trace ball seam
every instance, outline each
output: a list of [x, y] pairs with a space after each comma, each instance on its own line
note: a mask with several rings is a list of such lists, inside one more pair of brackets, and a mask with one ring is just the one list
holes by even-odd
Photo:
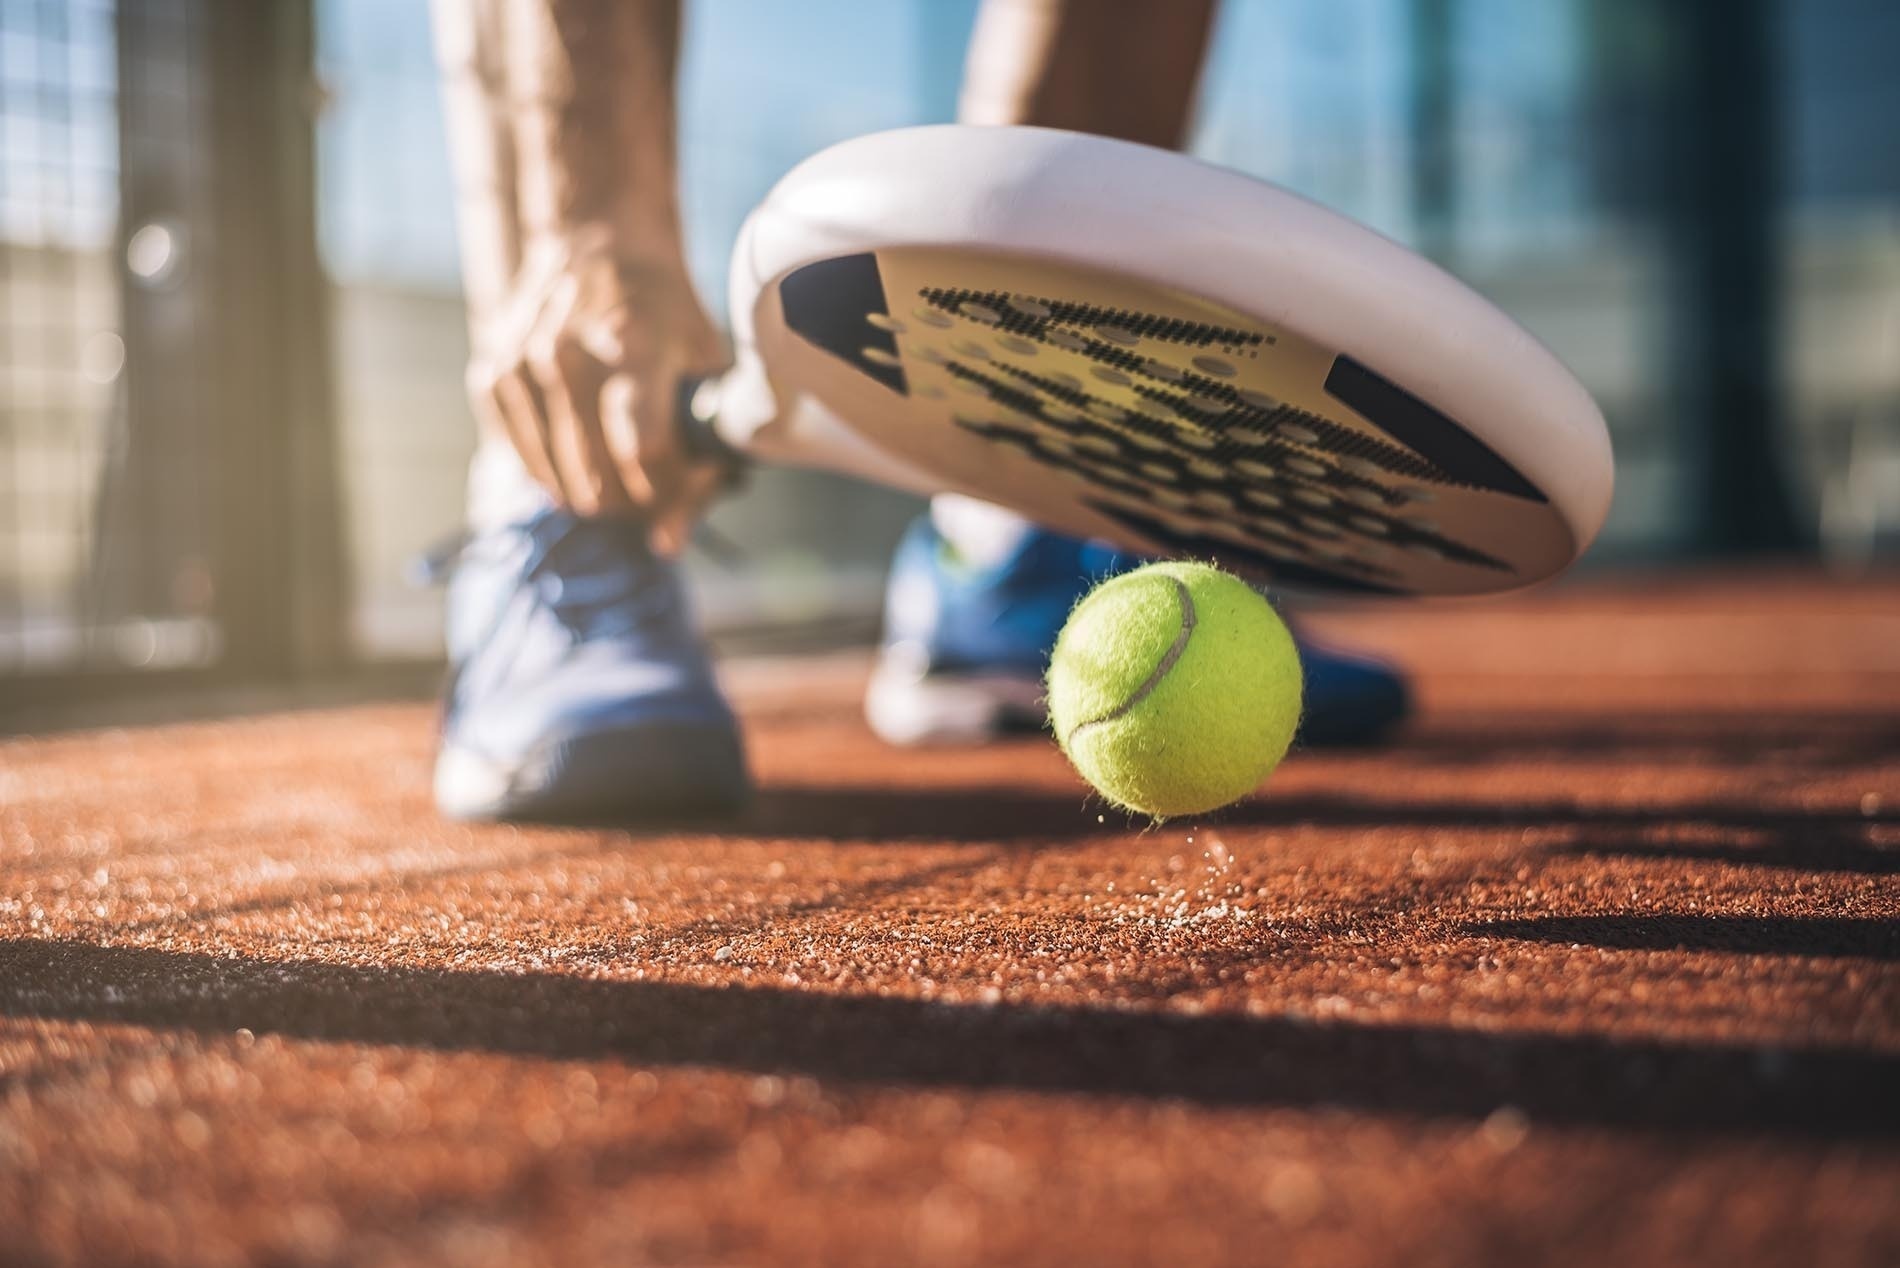
[[1185, 652], [1197, 622], [1197, 615], [1191, 592], [1186, 584], [1178, 578], [1170, 576], [1165, 578], [1175, 589], [1181, 606], [1181, 623], [1175, 639], [1142, 683], [1122, 702], [1106, 713], [1079, 723], [1070, 730], [1066, 742], [1071, 743], [1087, 729], [1112, 722], [1125, 716], [1153, 693]]

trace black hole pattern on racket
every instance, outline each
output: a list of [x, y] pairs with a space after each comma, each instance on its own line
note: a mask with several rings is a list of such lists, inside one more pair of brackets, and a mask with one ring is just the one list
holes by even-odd
[[[1409, 478], [1543, 502], [1547, 497], [1480, 440], [1422, 401], [1343, 354], [1336, 359], [1325, 386], [1330, 394], [1399, 442], [1396, 446], [1310, 414], [1326, 451], [1360, 459]], [[1251, 356], [1259, 347], [1276, 343], [1275, 336], [1230, 326], [1007, 292], [924, 286], [917, 294], [944, 315], [1060, 347], [1133, 376], [1157, 380], [1152, 361], [1131, 347], [1145, 340], [1193, 348], [1219, 347]], [[1164, 381], [1224, 400], [1241, 400], [1237, 392], [1223, 381], [1171, 366]], [[1103, 337], [1092, 338], [1071, 328], [1078, 325]], [[1050, 337], [1051, 326], [1061, 330], [1060, 338]], [[1133, 389], [1145, 395], [1151, 390], [1137, 384]]]
[[[1320, 478], [1286, 470], [1286, 462], [1306, 456], [1304, 448], [1272, 435], [1246, 443], [1226, 436], [1201, 452], [1181, 442], [1181, 427], [1146, 413], [1129, 413], [1112, 423], [1091, 413], [1077, 418], [1055, 418], [1044, 408], [1051, 399], [1080, 413], [1099, 403], [1094, 396], [1008, 364], [983, 368], [948, 360], [944, 368], [955, 378], [979, 386], [991, 402], [1035, 421], [957, 419], [961, 429], [1011, 445], [1040, 462], [1141, 500], [1177, 517], [1191, 517], [1197, 510], [1165, 506], [1155, 487], [1171, 490], [1177, 500], [1191, 500], [1195, 494], [1216, 494], [1234, 504], [1221, 521], [1258, 537], [1265, 523], [1281, 523], [1287, 516], [1317, 527], [1293, 537], [1318, 536], [1368, 544], [1379, 549], [1424, 549], [1460, 563], [1507, 572], [1512, 568], [1489, 554], [1390, 512], [1405, 499], [1375, 482], [1332, 467]], [[1037, 432], [1054, 432], [1067, 441], [1113, 446], [1113, 452], [1063, 452], [1037, 440]], [[1279, 500], [1280, 508], [1264, 509], [1248, 500], [1248, 492], [1264, 492]], [[1386, 568], [1349, 558], [1340, 565], [1373, 574], [1390, 574]], [[1289, 413], [1307, 419], [1310, 415], [1284, 406], [1280, 411], [1251, 411], [1262, 419]], [[1349, 490], [1361, 490], [1379, 499], [1378, 507], [1349, 496]], [[1301, 492], [1324, 495], [1326, 507], [1306, 503]], [[1270, 474], [1237, 466], [1243, 459], [1274, 471]], [[1201, 431], [1220, 438], [1219, 422], [1207, 422]], [[1166, 447], [1138, 444], [1130, 435], [1142, 435]], [[1143, 466], [1168, 471], [1158, 478]], [[1364, 522], [1379, 526], [1372, 533], [1363, 529]]]
[[[1168, 468], [1176, 477], [1163, 486], [1187, 503], [1173, 506], [1159, 499], [1154, 478], [1135, 474], [1125, 455], [1096, 457], [1076, 452], [1059, 452], [1026, 428], [957, 417], [956, 425], [993, 442], [1011, 445], [1042, 464], [1068, 472], [1104, 492], [1128, 500], [1119, 502], [1086, 499], [1091, 506], [1110, 507], [1126, 522], [1143, 524], [1145, 534], [1165, 543], [1193, 544], [1196, 552], [1224, 558], [1240, 550], [1282, 568], [1298, 568], [1306, 578], [1347, 575], [1356, 583], [1391, 587], [1398, 575], [1394, 570], [1356, 556], [1300, 558], [1315, 551], [1309, 540], [1366, 544], [1369, 539], [1350, 523], [1354, 514], [1384, 525], [1387, 531], [1371, 543], [1386, 550], [1423, 549], [1447, 559], [1504, 572], [1511, 571], [1509, 565], [1475, 549], [1401, 520], [1374, 515], [1355, 507], [1350, 513], [1300, 506], [1292, 494], [1293, 482], [1206, 479], [1188, 471], [1176, 455], [1139, 454], [1140, 459]], [[1285, 504], [1280, 515], [1253, 511], [1244, 500], [1247, 487], [1275, 494]], [[1207, 492], [1231, 499], [1233, 506], [1215, 513], [1193, 507], [1192, 498]], [[1237, 543], [1232, 536], [1192, 531], [1193, 522], [1221, 525], [1247, 538]], [[1077, 436], [1096, 433], [1047, 420], [1041, 425]], [[1279, 527], [1295, 516], [1306, 528]], [[1147, 532], [1147, 526], [1165, 525], [1166, 531]]]
[[[1093, 362], [1167, 387], [1138, 382], [1130, 386], [1138, 396], [1213, 428], [1217, 419], [1223, 427], [1269, 427], [1295, 420], [1318, 435], [1317, 448], [1340, 457], [1358, 457], [1398, 477], [1452, 487], [1469, 487], [1434, 465], [1405, 450], [1290, 405], [1266, 412], [1247, 402], [1234, 387], [1217, 379], [1184, 369], [1165, 381], [1154, 374], [1146, 355], [1065, 330], [1077, 342], [1066, 349]], [[1271, 338], [1237, 329], [1029, 296], [1049, 314], [1035, 317], [1012, 308], [1009, 293], [927, 288], [919, 293], [937, 309], [960, 320], [973, 321], [963, 313], [963, 304], [974, 303], [1000, 315], [996, 322], [975, 322], [978, 326], [1036, 340], [1040, 345], [1063, 347], [1048, 337], [1049, 327], [1073, 324], [1117, 326], [1135, 336], [1193, 346], [1257, 346]], [[1197, 395], [1219, 400], [1231, 408], [1221, 412], [1198, 410], [1188, 400]], [[1042, 379], [1042, 388], [1077, 403], [1090, 399]], [[1360, 481], [1367, 489], [1380, 487], [1369, 481]]]
[[1388, 480], [1461, 488], [1477, 488], [1410, 450], [1288, 404], [1267, 405], [1218, 377], [1144, 355], [1143, 342], [1246, 355], [1274, 339], [1259, 332], [1008, 292], [923, 287], [918, 296], [964, 328], [1035, 341], [1115, 372], [1116, 400], [1096, 395], [1072, 375], [1052, 375], [1006, 361], [962, 359], [938, 349], [942, 369], [986, 398], [981, 417], [959, 413], [956, 425], [1078, 478], [1099, 492], [1083, 502], [1178, 553], [1211, 557], [1286, 581], [1390, 592], [1403, 587], [1402, 574], [1386, 563], [1405, 552], [1510, 574], [1511, 565], [1397, 512], [1412, 499]]
[[[1258, 441], [1238, 440], [1231, 429], [1267, 434], [1286, 422], [1296, 422], [1314, 431], [1320, 438], [1314, 449], [1335, 454], [1352, 454], [1345, 445], [1331, 446], [1329, 431], [1356, 438], [1356, 434], [1290, 405], [1266, 412], [1237, 402], [1235, 410], [1224, 412], [1196, 410], [1178, 395], [1136, 388], [1139, 395], [1177, 415], [1189, 418], [1213, 443], [1199, 451], [1178, 441], [1178, 429], [1144, 413], [1132, 413], [1113, 423], [1092, 415], [1094, 428], [1107, 431], [1133, 431], [1159, 439], [1187, 455], [1226, 463], [1239, 458], [1266, 458], [1280, 462], [1301, 455], [1301, 448], [1288, 439], [1269, 435]], [[1037, 392], [1084, 411], [1110, 402], [1014, 366], [1000, 363], [992, 368], [1016, 380], [1030, 384]], [[1040, 414], [1038, 396], [998, 384], [992, 377], [960, 363], [947, 363], [945, 369], [955, 377], [984, 384], [995, 400], [1023, 413]], [[1362, 489], [1392, 506], [1405, 500], [1375, 481], [1335, 468], [1328, 477], [1336, 487]], [[1434, 468], [1395, 450], [1385, 467], [1396, 474], [1431, 480]]]
[[[1132, 388], [1136, 395], [1212, 429], [1243, 428], [1272, 429], [1291, 422], [1316, 433], [1315, 449], [1340, 457], [1360, 458], [1398, 477], [1458, 488], [1462, 483], [1430, 463], [1402, 449], [1349, 429], [1298, 407], [1283, 404], [1272, 410], [1263, 410], [1244, 401], [1229, 385], [1186, 375], [1182, 384], [1193, 388], [1191, 393], [1174, 392], [1135, 383]], [[1196, 393], [1229, 402], [1229, 410], [1209, 411], [1192, 405], [1189, 398]], [[1343, 478], [1384, 493], [1384, 486], [1340, 473]]]
[[[1250, 549], [1225, 539], [1185, 532], [1120, 505], [1096, 499], [1084, 499], [1087, 506], [1124, 524], [1175, 554], [1192, 558], [1216, 558], [1234, 570], [1258, 574], [1282, 583], [1388, 594], [1402, 593], [1402, 588], [1379, 579], [1379, 574], [1342, 575], [1340, 570], [1309, 564], [1263, 549]], [[1393, 575], [1380, 569], [1386, 578]]]
[[[1241, 329], [1127, 310], [1034, 296], [1014, 296], [1010, 293], [929, 287], [919, 291], [924, 300], [949, 315], [963, 316], [963, 305], [973, 303], [998, 313], [998, 321], [980, 323], [992, 328], [1039, 338], [1048, 325], [1119, 328], [1138, 338], [1197, 348], [1214, 346], [1256, 347], [1273, 342], [1271, 337]], [[1016, 309], [1010, 299], [1028, 299], [1048, 311], [1045, 316], [1035, 316]]]
[[[1392, 569], [1348, 553], [1305, 564], [1290, 556], [1338, 550], [1419, 551], [1474, 566], [1510, 572], [1506, 563], [1388, 510], [1403, 499], [1333, 467], [1322, 480], [1286, 470], [1285, 463], [1302, 455], [1299, 447], [1270, 437], [1249, 445], [1230, 443], [1200, 452], [1180, 442], [1178, 427], [1143, 415], [1129, 415], [1114, 424], [1093, 416], [1059, 417], [1045, 408], [1052, 400], [1079, 412], [1094, 399], [1087, 394], [1007, 365], [983, 369], [950, 361], [944, 368], [955, 378], [981, 387], [990, 404], [1015, 413], [1012, 419], [954, 418], [964, 430], [1016, 448], [1043, 464], [1061, 469], [1104, 491], [1143, 505], [1117, 504], [1123, 516], [1140, 514], [1143, 524], [1170, 525], [1161, 540], [1192, 545], [1223, 556], [1243, 547], [1312, 575], [1342, 574], [1367, 585], [1397, 579]], [[1378, 493], [1380, 507], [1344, 496], [1349, 488]], [[1181, 521], [1226, 527], [1229, 535], [1198, 534]], [[1278, 505], [1263, 509], [1250, 497], [1270, 496]], [[1130, 435], [1147, 437], [1161, 446], [1138, 444]], [[1234, 464], [1239, 458], [1252, 458], [1252, 471]], [[1196, 498], [1213, 500], [1215, 509], [1195, 505]], [[1232, 541], [1235, 531], [1247, 537], [1245, 544]]]

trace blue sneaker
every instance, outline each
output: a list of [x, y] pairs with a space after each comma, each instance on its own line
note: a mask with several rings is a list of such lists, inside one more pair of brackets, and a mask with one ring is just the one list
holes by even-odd
[[446, 692], [434, 786], [439, 809], [452, 817], [486, 819], [625, 821], [728, 811], [745, 803], [751, 788], [735, 719], [715, 683], [706, 651], [692, 626], [676, 566], [649, 552], [644, 527], [626, 520], [584, 519], [546, 507], [511, 525], [477, 534], [456, 554], [448, 599], [448, 640], [452, 671]]
[[[1026, 531], [1012, 550], [992, 566], [977, 569], [963, 562], [926, 513], [912, 524], [897, 548], [887, 589], [884, 640], [865, 698], [866, 719], [879, 736], [892, 744], [973, 743], [1010, 733], [1041, 731], [1046, 723], [1043, 680], [1055, 639], [1075, 603], [1101, 580], [1141, 564], [1140, 557], [1040, 530]], [[1298, 644], [1305, 676], [1306, 709], [1297, 741], [1311, 745], [1358, 744], [1380, 739], [1410, 712], [1410, 693], [1401, 675], [1378, 661], [1321, 649], [1300, 638]]]
[[1389, 664], [1374, 658], [1317, 646], [1301, 636], [1295, 624], [1295, 639], [1304, 675], [1304, 711], [1294, 743], [1308, 747], [1353, 747], [1373, 744], [1387, 738], [1412, 712], [1411, 692], [1403, 674]]

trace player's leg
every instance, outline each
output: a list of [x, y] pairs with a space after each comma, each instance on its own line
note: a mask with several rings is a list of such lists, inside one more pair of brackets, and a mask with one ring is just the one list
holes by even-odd
[[[627, 817], [727, 807], [749, 790], [736, 725], [715, 684], [672, 562], [654, 555], [644, 521], [627, 517], [583, 517], [561, 507], [530, 471], [509, 428], [524, 423], [491, 407], [481, 412], [482, 435], [470, 473], [467, 540], [451, 563], [446, 625], [451, 665], [434, 786], [442, 810], [463, 817]], [[517, 25], [559, 18], [546, 0], [436, 0], [436, 24], [458, 201], [465, 288], [477, 365], [518, 293], [535, 202], [579, 195], [524, 170], [518, 139], [534, 128], [547, 94], [511, 76], [510, 59], [523, 53]], [[614, 109], [606, 75], [590, 88], [602, 111]], [[670, 51], [650, 49], [648, 61], [670, 61]]]
[[[878, 733], [893, 743], [976, 741], [1004, 731], [1042, 726], [1041, 679], [1054, 638], [1071, 607], [1096, 581], [1139, 562], [1128, 556], [1039, 530], [1006, 510], [967, 498], [941, 495], [907, 534], [894, 560], [886, 608], [885, 639], [866, 699], [867, 718]], [[1214, 0], [985, 0], [973, 32], [958, 113], [965, 123], [1051, 126], [1175, 148], [1185, 141], [1216, 6]], [[1308, 704], [1301, 738], [1310, 743], [1368, 741], [1389, 729], [1410, 707], [1403, 679], [1377, 662], [1320, 649], [1302, 640]]]
[[960, 121], [977, 124], [1030, 124], [1110, 136], [1173, 149], [1183, 144], [1194, 106], [1200, 71], [1217, 4], [1211, 0], [986, 0], [979, 13], [968, 54], [959, 104]]
[[[502, 310], [523, 259], [523, 232], [516, 190], [518, 179], [513, 127], [494, 103], [507, 97], [503, 0], [436, 0], [432, 17], [442, 84], [446, 136], [457, 190], [457, 224], [462, 286], [472, 345], [482, 338], [485, 316]], [[488, 528], [523, 518], [545, 504], [546, 498], [524, 468], [496, 413], [479, 411], [477, 451], [469, 473], [467, 515], [472, 528]]]

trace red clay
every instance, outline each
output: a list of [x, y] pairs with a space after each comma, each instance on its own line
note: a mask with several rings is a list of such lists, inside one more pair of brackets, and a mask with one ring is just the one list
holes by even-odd
[[1900, 1256], [1900, 585], [1779, 577], [1578, 587], [1511, 603], [1341, 612], [1315, 624], [1413, 657], [1426, 715], [1401, 743], [1361, 755], [1297, 754], [1259, 798], [1220, 817], [1145, 829], [1102, 811], [1044, 741], [928, 754], [880, 748], [854, 716], [862, 659], [734, 668], [764, 792], [743, 824], [634, 832], [446, 825], [429, 812], [430, 712], [399, 705], [0, 744], [0, 1261], [11, 1263], [802, 1263], [1881, 1264]]

